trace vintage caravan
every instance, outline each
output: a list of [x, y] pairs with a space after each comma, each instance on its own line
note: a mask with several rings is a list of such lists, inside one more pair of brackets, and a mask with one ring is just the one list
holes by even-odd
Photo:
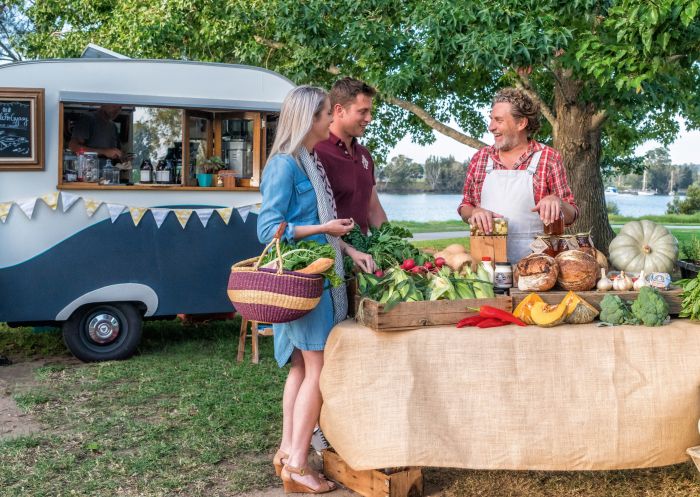
[[[225, 290], [231, 263], [258, 254], [255, 207], [261, 201], [258, 186], [283, 98], [293, 86], [290, 81], [272, 71], [246, 66], [191, 62], [118, 59], [74, 59], [24, 62], [0, 66], [0, 316], [0, 321], [16, 324], [62, 323], [66, 345], [82, 360], [120, 359], [131, 356], [139, 343], [143, 318], [233, 311]], [[118, 140], [119, 155], [110, 158], [89, 143], [84, 123], [88, 123], [106, 108], [113, 112], [102, 126]], [[213, 179], [203, 174], [209, 164], [224, 166]]]

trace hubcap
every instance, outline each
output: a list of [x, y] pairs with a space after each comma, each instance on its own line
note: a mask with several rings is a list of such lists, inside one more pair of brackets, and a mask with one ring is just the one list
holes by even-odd
[[88, 324], [88, 333], [93, 341], [100, 344], [106, 344], [112, 342], [118, 337], [120, 330], [120, 325], [118, 319], [113, 315], [105, 313], [100, 313], [91, 318]]

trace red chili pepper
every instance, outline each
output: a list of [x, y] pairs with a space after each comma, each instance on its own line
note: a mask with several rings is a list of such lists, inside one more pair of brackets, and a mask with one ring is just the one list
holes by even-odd
[[510, 323], [494, 318], [486, 318], [482, 321], [475, 325], [479, 328], [490, 328], [504, 326]]
[[461, 328], [467, 326], [475, 326], [486, 319], [488, 319], [477, 315], [473, 316], [471, 316], [463, 319], [458, 322], [456, 326], [457, 328]]
[[520, 326], [527, 326], [525, 323], [511, 314], [501, 309], [486, 305], [484, 305], [479, 308], [479, 315], [485, 318], [493, 318], [497, 319]]

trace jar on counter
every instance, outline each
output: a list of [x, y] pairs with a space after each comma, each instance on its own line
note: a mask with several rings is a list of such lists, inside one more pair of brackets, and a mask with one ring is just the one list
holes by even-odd
[[512, 267], [509, 262], [498, 262], [495, 264], [494, 281], [494, 286], [497, 288], [507, 289], [513, 287], [513, 276]]
[[585, 233], [579, 233], [574, 236], [576, 241], [579, 248], [594, 248], [592, 238], [590, 232]]
[[565, 226], [564, 225], [564, 220], [563, 213], [561, 213], [560, 217], [551, 224], [544, 225], [544, 233], [547, 235], [552, 235], [559, 236], [563, 234]]

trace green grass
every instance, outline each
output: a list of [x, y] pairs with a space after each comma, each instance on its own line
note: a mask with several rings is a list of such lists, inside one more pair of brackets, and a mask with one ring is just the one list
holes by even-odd
[[660, 224], [669, 225], [700, 225], [700, 213], [690, 215], [678, 214], [656, 215], [648, 215], [637, 217], [633, 217], [617, 215], [609, 215], [609, 221], [614, 224], [623, 224], [630, 221], [644, 219], [653, 221]]
[[457, 243], [463, 245], [468, 251], [470, 246], [470, 242], [469, 238], [449, 238], [436, 240], [416, 241], [411, 243], [418, 248], [423, 249], [427, 248], [432, 249], [438, 251], [443, 249], [449, 245]]

